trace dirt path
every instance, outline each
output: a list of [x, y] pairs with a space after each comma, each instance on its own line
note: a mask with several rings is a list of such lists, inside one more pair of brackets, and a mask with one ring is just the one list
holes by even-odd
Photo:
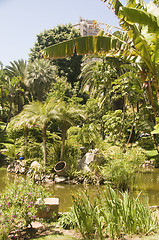
[[[75, 237], [76, 239], [80, 239], [81, 237], [80, 233], [78, 231], [74, 230], [66, 230], [59, 227], [57, 223], [55, 223], [50, 225], [46, 224], [42, 224], [39, 222], [33, 222], [32, 225], [32, 227], [28, 227], [22, 231], [16, 239], [21, 240], [27, 240], [29, 239], [38, 238], [50, 235], [57, 235], [66, 236], [64, 235]], [[14, 240], [14, 237], [13, 238]]]

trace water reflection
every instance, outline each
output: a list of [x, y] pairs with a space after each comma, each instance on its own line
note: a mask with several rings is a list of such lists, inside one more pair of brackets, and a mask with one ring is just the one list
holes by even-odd
[[136, 191], [135, 192], [137, 193], [142, 191], [142, 197], [144, 198], [148, 198], [150, 206], [151, 205], [159, 205], [159, 169], [155, 169], [152, 171], [150, 171], [143, 173], [138, 174], [136, 178], [135, 187]]
[[8, 184], [12, 182], [14, 182], [14, 180], [20, 178], [18, 177], [23, 177], [21, 176], [16, 175], [18, 174], [12, 174], [7, 172], [5, 168], [0, 168], [0, 193], [4, 192], [7, 185]]
[[76, 185], [55, 185], [57, 184], [53, 185], [48, 188], [50, 193], [52, 193], [53, 196], [58, 197], [61, 204], [60, 205], [60, 211], [67, 211], [72, 205], [72, 195], [75, 195], [78, 191], [83, 192], [85, 190], [87, 190], [91, 198], [94, 198], [95, 194], [96, 196], [97, 191], [102, 189], [104, 187], [98, 186], [86, 186], [82, 184]]
[[[138, 174], [137, 176], [133, 192], [132, 190], [132, 195], [137, 196], [141, 191], [141, 197], [144, 201], [148, 198], [150, 206], [155, 205], [159, 205], [159, 169], [152, 170], [154, 171]], [[63, 185], [54, 184], [52, 185], [44, 185], [45, 189], [50, 192], [52, 197], [58, 197], [60, 202], [59, 211], [61, 212], [66, 211], [70, 210], [69, 209], [72, 205], [72, 195], [77, 193], [77, 191], [85, 191], [83, 190], [87, 188], [87, 189], [90, 194], [90, 198], [93, 199], [98, 190], [102, 190], [106, 187], [104, 186], [96, 186], [92, 185], [88, 186], [80, 185]], [[6, 186], [9, 182], [13, 182], [15, 178], [19, 179], [19, 176], [15, 174], [8, 174], [5, 169], [0, 169], [0, 192], [4, 192]]]

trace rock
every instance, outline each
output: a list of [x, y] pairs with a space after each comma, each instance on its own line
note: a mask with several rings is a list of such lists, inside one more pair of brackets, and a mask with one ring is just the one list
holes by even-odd
[[146, 161], [142, 164], [142, 166], [143, 168], [148, 169], [154, 168], [154, 161], [148, 160]]
[[42, 174], [36, 174], [34, 175], [34, 179], [36, 182], [40, 182], [44, 180], [45, 178], [46, 177]]
[[26, 173], [27, 169], [26, 167], [25, 160], [19, 161], [21, 160], [15, 160], [13, 161], [8, 165], [7, 170], [9, 172], [22, 174]]
[[88, 171], [92, 170], [90, 168], [90, 164], [94, 162], [100, 164], [103, 162], [104, 158], [104, 157], [99, 151], [99, 149], [90, 149], [84, 156], [84, 157], [78, 160], [78, 163], [77, 170]]
[[72, 180], [68, 180], [65, 182], [66, 184], [75, 185], [79, 184], [79, 182], [77, 180], [73, 179]]
[[85, 147], [81, 146], [83, 147], [80, 147], [81, 154], [80, 158], [82, 158], [86, 153], [87, 152]]
[[53, 183], [53, 177], [50, 175], [45, 175], [43, 181], [43, 183], [49, 184], [48, 185]]
[[35, 222], [31, 222], [31, 227], [36, 229], [40, 228], [44, 228], [43, 227], [42, 223], [41, 223], [37, 221], [33, 221]]
[[30, 166], [31, 169], [38, 171], [40, 171], [41, 167], [42, 169], [41, 163], [40, 165], [37, 161], [33, 161]]
[[61, 176], [55, 175], [54, 181], [56, 182], [54, 183], [62, 183], [66, 182], [67, 178], [65, 176]]

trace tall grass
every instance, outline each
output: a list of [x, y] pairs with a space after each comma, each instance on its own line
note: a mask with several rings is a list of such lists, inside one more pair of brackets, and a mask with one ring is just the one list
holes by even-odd
[[86, 237], [90, 239], [90, 236], [91, 238], [93, 233], [94, 235], [95, 231], [94, 219], [93, 215], [96, 208], [94, 203], [93, 206], [89, 199], [89, 197], [88, 195], [83, 193], [77, 197], [73, 197], [73, 204], [74, 202], [73, 210], [76, 217], [76, 221], [77, 227], [80, 231], [83, 237]]
[[76, 217], [76, 226], [80, 231], [83, 237], [90, 239], [96, 238], [97, 239], [105, 239], [107, 235], [113, 239], [118, 238], [122, 235], [143, 234], [147, 234], [151, 231], [153, 231], [158, 228], [158, 222], [157, 215], [151, 212], [149, 207], [148, 202], [144, 203], [140, 201], [139, 194], [136, 198], [132, 198], [128, 192], [121, 192], [113, 190], [110, 186], [106, 190], [97, 194], [93, 201], [90, 201], [89, 196], [87, 192], [79, 193], [77, 197], [73, 197], [73, 210]]

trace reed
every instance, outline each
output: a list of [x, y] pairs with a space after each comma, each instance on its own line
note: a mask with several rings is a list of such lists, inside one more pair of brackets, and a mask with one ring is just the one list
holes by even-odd
[[148, 205], [148, 202], [143, 203], [140, 199], [140, 193], [136, 198], [132, 198], [128, 192], [124, 192], [116, 191], [110, 187], [105, 190], [97, 194], [93, 201], [90, 201], [88, 193], [86, 192], [79, 193], [77, 197], [73, 197], [73, 210], [77, 220], [77, 226], [81, 233], [83, 237], [87, 237], [88, 239], [93, 238], [102, 240], [108, 236], [113, 239], [118, 238], [123, 235], [127, 235], [140, 234], [145, 235], [154, 230], [158, 228], [158, 221], [156, 213], [152, 213]]
[[93, 236], [91, 235], [95, 233], [94, 217], [95, 206], [91, 204], [90, 200], [89, 199], [89, 195], [88, 197], [87, 193], [82, 193], [77, 196], [78, 197], [73, 197], [73, 204], [74, 202], [73, 210], [75, 214], [77, 221], [76, 223], [78, 228], [80, 231], [83, 237], [86, 237], [89, 238]]

